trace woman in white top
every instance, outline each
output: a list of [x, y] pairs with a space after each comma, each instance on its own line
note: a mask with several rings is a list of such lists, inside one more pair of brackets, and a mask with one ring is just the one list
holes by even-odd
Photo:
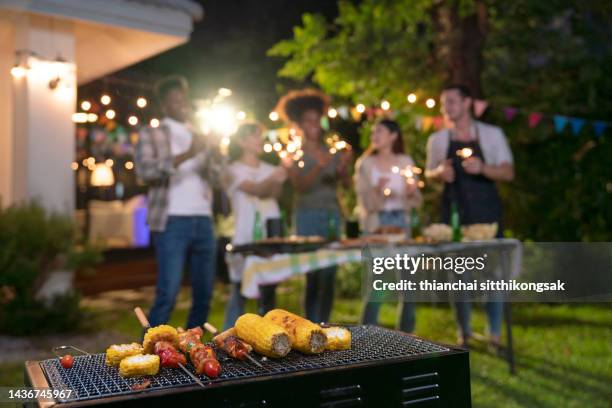
[[[409, 232], [411, 210], [421, 205], [422, 197], [417, 186], [417, 179], [413, 171], [414, 162], [411, 157], [404, 153], [401, 129], [395, 121], [385, 119], [378, 122], [374, 127], [371, 139], [371, 145], [358, 160], [356, 164], [355, 181], [361, 229], [366, 233], [374, 233], [379, 227], [390, 226], [398, 227]], [[414, 304], [410, 302], [404, 302], [400, 315], [399, 326], [402, 331], [409, 332], [414, 331], [415, 319]], [[372, 302], [368, 298], [363, 317], [364, 324], [377, 324], [380, 302]]]
[[[235, 135], [230, 138], [230, 158], [233, 160], [229, 167], [231, 181], [226, 191], [230, 199], [235, 221], [235, 231], [232, 241], [234, 246], [253, 242], [253, 233], [256, 213], [259, 213], [262, 228], [265, 228], [266, 220], [281, 218], [276, 198], [281, 194], [282, 186], [287, 177], [285, 169], [271, 165], [260, 160], [259, 156], [262, 151], [262, 126], [256, 123], [241, 124]], [[235, 321], [244, 311], [244, 298], [240, 294], [240, 288], [244, 263], [243, 255], [230, 253], [226, 256], [232, 288], [229, 302], [226, 309], [224, 324], [224, 328], [232, 327]], [[274, 291], [263, 291], [262, 296], [274, 298]], [[273, 299], [261, 299], [260, 304], [274, 304]]]

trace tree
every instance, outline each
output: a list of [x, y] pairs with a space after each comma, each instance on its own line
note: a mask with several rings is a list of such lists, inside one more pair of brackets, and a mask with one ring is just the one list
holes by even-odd
[[[414, 92], [420, 97], [437, 95], [442, 84], [448, 82], [462, 82], [478, 97], [486, 97], [492, 106], [518, 106], [525, 112], [538, 111], [550, 114], [556, 113], [593, 119], [609, 118], [612, 111], [612, 80], [605, 73], [605, 67], [612, 63], [612, 51], [608, 39], [612, 33], [612, 6], [605, 1], [521, 0], [506, 2], [478, 0], [364, 0], [358, 3], [340, 0], [338, 17], [332, 23], [317, 14], [304, 14], [301, 26], [295, 27], [293, 38], [279, 42], [269, 51], [269, 55], [288, 58], [278, 75], [302, 82], [313, 81], [339, 101], [376, 105], [386, 98], [396, 110], [397, 118], [405, 127], [411, 152], [422, 164], [424, 139], [413, 128], [415, 114], [432, 113], [420, 104], [406, 104], [406, 94]], [[609, 240], [612, 218], [609, 202], [611, 171], [604, 161], [612, 152], [611, 144], [603, 137], [595, 140], [591, 129], [585, 128], [578, 137], [571, 137], [569, 131], [557, 136], [549, 120], [534, 129], [528, 129], [524, 115], [507, 124], [498, 108], [488, 111], [486, 120], [503, 126], [514, 150], [518, 177], [514, 183], [503, 188], [509, 227], [522, 237], [551, 240]]]

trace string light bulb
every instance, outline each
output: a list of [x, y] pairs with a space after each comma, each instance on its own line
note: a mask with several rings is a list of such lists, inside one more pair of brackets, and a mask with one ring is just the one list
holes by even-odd
[[28, 71], [29, 70], [25, 67], [21, 65], [15, 64], [11, 69], [11, 75], [15, 78], [22, 78], [26, 76]]
[[356, 109], [358, 113], [364, 113], [366, 109], [365, 105], [360, 103], [356, 105]]
[[150, 121], [150, 126], [154, 128], [156, 128], [160, 126], [160, 121], [156, 118], [152, 118]]
[[432, 98], [428, 98], [426, 101], [426, 106], [431, 109], [435, 107], [436, 103], [436, 101]]
[[236, 115], [237, 120], [242, 121], [246, 119], [246, 113], [243, 111], [238, 111]]
[[131, 161], [126, 161], [124, 165], [127, 170], [132, 170], [134, 166], [134, 163]]
[[385, 100], [384, 99], [381, 103], [381, 108], [386, 111], [389, 110], [391, 106], [389, 101]]
[[128, 118], [128, 123], [133, 126], [136, 126], [138, 123], [138, 118], [135, 116], [133, 115]]
[[334, 108], [332, 107], [328, 109], [328, 114], [329, 118], [336, 118], [338, 115], [338, 111]]
[[89, 101], [85, 100], [81, 102], [81, 106], [82, 110], [86, 111], [90, 111], [88, 110], [91, 109], [91, 103]]
[[114, 119], [116, 116], [116, 112], [112, 109], [110, 109], [106, 111], [105, 116], [110, 120]]
[[110, 104], [111, 102], [111, 97], [109, 95], [105, 94], [101, 96], [100, 101], [105, 106]]
[[278, 120], [279, 118], [279, 114], [277, 112], [273, 111], [269, 113], [269, 119], [274, 122]]
[[410, 93], [407, 97], [407, 101], [412, 104], [416, 102], [417, 101], [417, 97], [416, 94], [412, 93]]
[[139, 97], [136, 102], [136, 103], [139, 108], [143, 108], [147, 106], [147, 99], [143, 97]]

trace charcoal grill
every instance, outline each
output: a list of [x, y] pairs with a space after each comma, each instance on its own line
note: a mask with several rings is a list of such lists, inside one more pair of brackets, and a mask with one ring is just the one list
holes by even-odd
[[48, 406], [66, 407], [100, 405], [122, 406], [205, 403], [212, 407], [319, 407], [334, 408], [359, 406], [394, 407], [471, 407], [468, 352], [440, 345], [403, 333], [374, 326], [350, 326], [352, 334], [352, 349], [343, 351], [327, 352], [319, 355], [309, 356], [292, 351], [287, 357], [278, 360], [268, 359], [262, 362], [261, 368], [249, 362], [230, 359], [221, 351], [217, 352], [223, 368], [222, 375], [214, 380], [200, 376], [206, 387], [200, 388], [191, 377], [180, 370], [162, 368], [157, 376], [147, 377], [152, 383], [145, 391], [133, 391], [132, 385], [141, 383], [144, 378], [121, 378], [116, 368], [105, 367], [103, 354], [77, 356], [71, 369], [62, 368], [57, 358], [41, 361], [26, 361], [25, 378], [27, 386], [74, 390], [71, 398], [44, 404]]

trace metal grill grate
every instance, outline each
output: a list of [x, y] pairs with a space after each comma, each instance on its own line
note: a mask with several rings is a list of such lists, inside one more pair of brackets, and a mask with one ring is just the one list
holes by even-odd
[[[352, 349], [343, 351], [326, 352], [318, 355], [308, 356], [292, 351], [287, 357], [277, 360], [269, 359], [262, 361], [263, 369], [247, 361], [239, 361], [228, 358], [219, 350], [218, 355], [222, 365], [222, 374], [218, 379], [210, 380], [204, 375], [200, 376], [201, 380], [207, 382], [217, 382], [240, 378], [245, 378], [272, 375], [324, 368], [339, 367], [368, 362], [398, 359], [448, 351], [449, 349], [417, 338], [374, 326], [356, 326], [350, 328], [352, 333]], [[130, 386], [143, 382], [143, 378], [124, 378], [119, 376], [117, 368], [107, 367], [104, 362], [105, 358], [104, 354], [75, 356], [73, 368], [69, 369], [62, 368], [58, 359], [42, 360], [41, 365], [47, 376], [52, 388], [74, 390], [71, 398], [59, 402], [86, 400], [135, 393]], [[146, 377], [151, 381], [150, 390], [195, 385], [194, 381], [180, 369], [162, 368], [157, 376]], [[188, 369], [194, 372], [193, 367], [187, 364]]]

